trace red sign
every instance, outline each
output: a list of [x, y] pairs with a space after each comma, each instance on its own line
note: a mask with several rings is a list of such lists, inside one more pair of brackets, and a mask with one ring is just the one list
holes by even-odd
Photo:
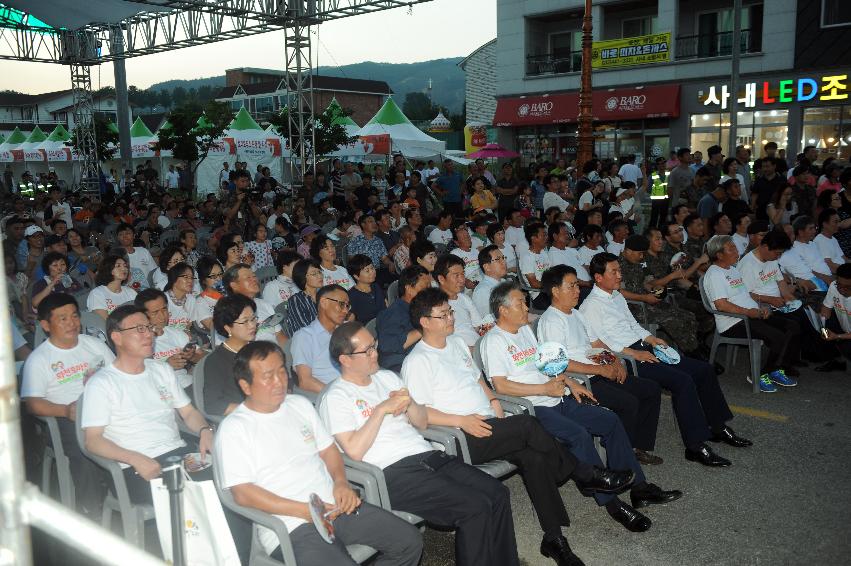
[[[592, 100], [594, 121], [602, 121], [679, 116], [680, 85], [675, 85], [656, 86], [601, 90], [594, 91]], [[519, 97], [498, 99], [493, 124], [497, 126], [513, 126], [570, 123], [576, 123], [579, 110], [579, 93], [560, 94]]]

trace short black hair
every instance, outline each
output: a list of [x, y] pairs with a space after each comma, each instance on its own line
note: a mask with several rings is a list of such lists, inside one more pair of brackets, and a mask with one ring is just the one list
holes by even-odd
[[689, 214], [683, 221], [683, 227], [687, 229], [690, 225], [694, 223], [703, 220], [696, 214]]
[[711, 157], [717, 154], [721, 154], [722, 152], [722, 147], [719, 145], [713, 145], [708, 148], [707, 151], [708, 156]]
[[504, 233], [504, 228], [501, 223], [497, 222], [489, 224], [486, 231], [487, 238], [493, 243], [496, 233], [503, 231]]
[[676, 152], [676, 156], [679, 158], [691, 153], [691, 152], [690, 148], [686, 147], [680, 147]]
[[292, 278], [294, 282], [300, 290], [304, 291], [306, 288], [307, 273], [311, 267], [321, 270], [321, 265], [315, 259], [302, 259], [297, 262], [293, 268], [292, 274]]
[[168, 246], [164, 249], [160, 255], [158, 262], [158, 266], [163, 273], [164, 273], [168, 270], [167, 266], [169, 261], [178, 253], [183, 254], [181, 246], [178, 244], [173, 244]]
[[339, 356], [350, 354], [353, 350], [351, 342], [354, 335], [358, 333], [361, 329], [365, 328], [364, 325], [356, 321], [349, 321], [342, 324], [335, 329], [329, 342], [329, 352], [332, 362], [338, 363]]
[[117, 227], [115, 231], [116, 235], [120, 233], [128, 230], [132, 232], [135, 230], [133, 228], [130, 224], [122, 222]]
[[215, 303], [213, 314], [213, 324], [214, 328], [219, 335], [227, 337], [229, 334], [224, 326], [232, 326], [246, 308], [250, 308], [256, 312], [256, 304], [253, 300], [241, 295], [231, 295], [223, 297]]
[[249, 385], [253, 383], [253, 376], [250, 367], [251, 360], [265, 360], [271, 355], [276, 353], [280, 355], [286, 370], [286, 358], [284, 352], [277, 343], [262, 340], [247, 343], [237, 354], [234, 359], [233, 374], [234, 380], [238, 387], [240, 379], [246, 381]]
[[552, 289], [561, 285], [566, 275], [571, 274], [575, 276], [577, 275], [576, 270], [571, 266], [564, 264], [559, 264], [549, 268], [542, 274], [541, 287], [541, 291], [552, 298]]
[[542, 228], [544, 228], [544, 224], [539, 221], [532, 221], [525, 225], [524, 230], [524, 235], [527, 242], [531, 245], [531, 240], [538, 232]]
[[773, 251], [782, 250], [783, 252], [792, 248], [792, 243], [785, 231], [781, 230], [772, 230], [763, 237], [761, 244], [766, 246], [768, 250]]
[[309, 253], [312, 258], [318, 261], [320, 260], [319, 254], [321, 250], [330, 239], [327, 235], [319, 234], [313, 240], [310, 245]]
[[337, 284], [328, 284], [330, 285], [325, 285], [318, 290], [316, 296], [316, 301], [317, 306], [321, 298], [330, 293], [336, 291], [341, 291], [348, 296], [347, 292], [341, 285]]
[[398, 296], [401, 298], [404, 294], [406, 288], [413, 288], [422, 276], [428, 276], [429, 275], [425, 268], [419, 265], [412, 265], [404, 269], [403, 269], [399, 276], [398, 283]]
[[164, 292], [154, 288], [147, 288], [137, 293], [133, 301], [133, 304], [146, 310], [146, 303], [162, 298], [166, 305], [168, 305], [168, 300]]
[[483, 266], [492, 262], [492, 258], [491, 253], [494, 251], [499, 251], [499, 248], [495, 245], [491, 244], [480, 249], [478, 256], [479, 267], [483, 272]]
[[548, 239], [551, 244], [555, 238], [561, 230], [563, 228], [567, 229], [567, 225], [563, 222], [555, 222], [550, 224], [548, 228]]
[[422, 259], [427, 255], [431, 253], [436, 253], [436, 249], [433, 243], [425, 239], [418, 239], [410, 246], [409, 253], [410, 258], [413, 265], [417, 264], [417, 260]]
[[41, 262], [41, 267], [44, 272], [45, 276], [49, 275], [49, 267], [52, 263], [56, 261], [61, 260], [65, 261], [66, 265], [66, 270], [69, 265], [67, 256], [59, 252], [52, 251], [54, 252], [49, 252], [44, 255]]
[[815, 225], [815, 221], [809, 216], [805, 215], [801, 215], [794, 220], [792, 224], [793, 230], [796, 237], [799, 233], [803, 231], [810, 225]]
[[435, 265], [432, 275], [437, 282], [440, 275], [445, 278], [448, 274], [449, 269], [454, 266], [461, 266], [463, 270], [465, 265], [463, 260], [455, 254], [444, 254], [443, 256], [439, 257]]
[[761, 232], [769, 232], [769, 227], [767, 222], [762, 220], [756, 220], [749, 225], [747, 231], [748, 235], [753, 235], [757, 234]]
[[448, 296], [445, 292], [438, 288], [428, 288], [419, 293], [412, 301], [410, 305], [409, 312], [410, 320], [413, 327], [417, 330], [422, 331], [422, 326], [419, 320], [423, 317], [428, 317], [434, 308], [443, 304], [447, 304], [449, 300]]
[[37, 316], [38, 320], [42, 320], [49, 321], [51, 315], [54, 310], [61, 308], [70, 304], [75, 306], [75, 312], [79, 313], [79, 306], [73, 296], [67, 293], [51, 293], [41, 301], [37, 309]]
[[508, 295], [515, 290], [523, 291], [520, 285], [516, 280], [510, 279], [502, 282], [492, 289], [489, 300], [489, 309], [495, 320], [499, 318], [499, 308], [507, 302]]
[[222, 237], [216, 251], [217, 257], [222, 264], [225, 265], [227, 261], [227, 251], [235, 246], [239, 245], [233, 242], [238, 237], [242, 237], [238, 234], [230, 233]]
[[127, 303], [118, 307], [109, 314], [106, 320], [106, 332], [108, 344], [115, 352], [116, 348], [112, 338], [113, 333], [120, 330], [120, 324], [127, 318], [135, 314], [143, 314], [147, 317], [146, 309], [131, 303]]
[[276, 268], [279, 274], [283, 273], [283, 268], [303, 258], [295, 252], [287, 250], [281, 250], [278, 254], [276, 261]]
[[211, 256], [203, 256], [198, 261], [196, 265], [196, 269], [199, 283], [203, 289], [203, 283], [205, 279], [209, 278], [213, 268], [220, 265], [217, 259]]
[[851, 263], [844, 263], [838, 267], [836, 272], [836, 276], [840, 278], [847, 279], [851, 278]]
[[605, 273], [607, 265], [612, 262], [618, 262], [618, 257], [613, 254], [606, 252], [601, 252], [592, 257], [588, 270], [590, 275], [592, 278], [596, 275], [602, 275]]
[[368, 266], [372, 266], [372, 260], [367, 256], [363, 254], [356, 254], [348, 258], [347, 269], [352, 276], [353, 277], [360, 277], [361, 272]]
[[818, 217], [818, 227], [821, 232], [824, 224], [829, 221], [831, 217], [838, 214], [837, 210], [832, 208], [826, 208], [821, 211]]
[[237, 280], [239, 275], [238, 276], [240, 270], [245, 269], [251, 270], [251, 266], [244, 263], [238, 263], [225, 270], [223, 276], [222, 281], [225, 292], [228, 296], [234, 294], [230, 287], [231, 283]]
[[370, 214], [364, 214], [359, 217], [358, 222], [359, 227], [363, 228], [364, 225], [367, 220], [371, 218], [374, 220], [374, 216]]

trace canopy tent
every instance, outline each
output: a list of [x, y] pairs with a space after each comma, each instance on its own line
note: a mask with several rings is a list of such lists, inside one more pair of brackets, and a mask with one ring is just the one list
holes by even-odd
[[159, 153], [153, 146], [158, 140], [141, 119], [141, 117], [137, 117], [130, 130], [131, 146], [131, 155], [133, 159], [141, 158], [159, 157]]
[[20, 148], [23, 152], [23, 160], [27, 162], [40, 162], [45, 161], [45, 156], [36, 148], [40, 145], [47, 139], [47, 136], [37, 124], [25, 142], [21, 144]]
[[349, 116], [345, 115], [343, 110], [336, 99], [336, 97], [333, 97], [329, 105], [324, 112], [332, 117], [331, 123], [337, 125], [341, 125], [345, 127], [347, 134], [351, 137], [356, 136], [361, 127]]
[[[415, 127], [396, 104], [390, 96], [387, 101], [371, 120], [356, 133], [361, 138], [380, 136], [389, 136], [390, 144], [389, 152], [399, 151], [407, 157], [423, 158], [445, 154], [445, 142], [435, 139]], [[374, 148], [370, 153], [384, 153]]]
[[68, 143], [72, 139], [69, 133], [60, 123], [38, 148], [45, 156], [48, 162], [67, 162], [79, 160], [79, 156]]
[[19, 148], [27, 139], [28, 135], [23, 133], [17, 126], [5, 141], [0, 146], [0, 162], [6, 162], [23, 161], [23, 152]]
[[[142, 12], [166, 11], [170, 8], [157, 6], [153, 3], [141, 3], [125, 0], [87, 0], [83, 2], [76, 0], [40, 0], [36, 2], [29, 0], [4, 0], [4, 4], [36, 17], [40, 22], [56, 28], [77, 29], [88, 25], [94, 22], [115, 23]], [[30, 20], [27, 25], [33, 25]]]
[[107, 124], [107, 130], [117, 135], [119, 134], [119, 129], [117, 125], [113, 122], [110, 120]]

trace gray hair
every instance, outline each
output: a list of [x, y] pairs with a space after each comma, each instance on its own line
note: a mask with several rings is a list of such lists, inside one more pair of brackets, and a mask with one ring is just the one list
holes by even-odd
[[499, 308], [502, 306], [508, 306], [510, 293], [515, 290], [522, 291], [520, 284], [516, 281], [512, 280], [508, 280], [497, 285], [491, 292], [489, 300], [489, 306], [491, 313], [495, 319], [499, 319]]
[[729, 242], [733, 242], [732, 237], [727, 235], [715, 235], [706, 242], [704, 249], [705, 252], [708, 256], [711, 262], [715, 262], [719, 253], [723, 251], [724, 246]]

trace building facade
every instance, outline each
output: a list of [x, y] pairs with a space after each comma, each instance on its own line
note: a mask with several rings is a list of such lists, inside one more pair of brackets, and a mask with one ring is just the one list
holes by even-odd
[[496, 101], [495, 96], [497, 79], [496, 60], [497, 40], [495, 39], [483, 45], [461, 61], [458, 65], [465, 73], [465, 92], [466, 118], [468, 123], [492, 124], [496, 108]]
[[[647, 0], [643, 1], [595, 0], [592, 8], [594, 49], [593, 82], [595, 153], [602, 158], [668, 156], [669, 152], [684, 146], [705, 152], [710, 145], [720, 144], [728, 156], [733, 93], [730, 88], [733, 41], [733, 0]], [[736, 97], [736, 143], [747, 146], [759, 157], [765, 142], [774, 141], [792, 158], [806, 145], [818, 146], [821, 160], [829, 156], [851, 158], [851, 82], [851, 43], [847, 42], [851, 21], [845, 0], [744, 0], [741, 14], [740, 67]], [[500, 141], [517, 149], [526, 164], [540, 154], [546, 159], [575, 157], [581, 62], [581, 31], [584, 3], [580, 0], [498, 0], [498, 42], [496, 46], [496, 108], [493, 124], [499, 127]]]
[[[6, 92], [0, 93], [0, 134], [6, 136], [17, 127], [24, 132], [31, 132], [38, 124], [42, 130], [49, 132], [61, 123], [68, 131], [72, 131], [75, 125], [73, 117], [73, 97], [72, 90], [67, 90], [38, 94], [27, 94], [12, 92]], [[113, 122], [117, 122], [116, 98], [113, 94], [103, 96], [95, 96], [93, 100], [95, 114]]]

